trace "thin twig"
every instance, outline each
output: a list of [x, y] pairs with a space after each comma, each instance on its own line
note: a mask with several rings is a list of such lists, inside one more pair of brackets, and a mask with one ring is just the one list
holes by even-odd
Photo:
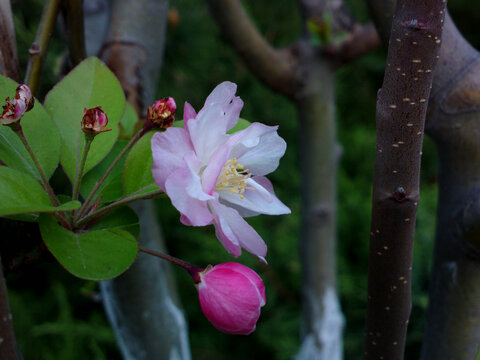
[[161, 190], [139, 195], [129, 195], [118, 200], [100, 209], [93, 212], [82, 218], [74, 224], [77, 229], [89, 223], [98, 218], [103, 216], [112, 211], [116, 208], [125, 205], [134, 201], [141, 200], [150, 199], [165, 193]]
[[36, 38], [29, 50], [29, 59], [24, 83], [28, 85], [34, 95], [38, 90], [40, 82], [43, 60], [46, 54], [47, 50], [56, 22], [60, 7], [61, 0], [47, 0], [45, 4], [43, 12], [37, 32]]
[[73, 67], [77, 65], [86, 58], [85, 37], [83, 7], [83, 0], [64, 0], [62, 10], [64, 16], [67, 39], [68, 46]]
[[122, 150], [120, 153], [105, 172], [103, 176], [99, 179], [89, 195], [82, 206], [79, 210], [74, 220], [77, 220], [86, 213], [88, 207], [94, 196], [102, 184], [113, 169], [120, 160], [135, 144], [138, 140], [150, 130], [150, 127], [146, 127], [144, 126], [129, 142]]
[[20, 80], [20, 74], [17, 47], [16, 44], [15, 33], [13, 21], [13, 17], [9, 0], [0, 0], [0, 62], [3, 72], [2, 70], [3, 75], [7, 76], [18, 82]]

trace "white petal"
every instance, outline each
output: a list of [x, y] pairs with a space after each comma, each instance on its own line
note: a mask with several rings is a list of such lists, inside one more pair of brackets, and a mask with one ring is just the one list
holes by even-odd
[[226, 248], [230, 252], [229, 248], [226, 246], [232, 246], [232, 244], [239, 244], [242, 248], [259, 257], [263, 258], [266, 256], [267, 248], [263, 240], [253, 228], [241, 217], [237, 211], [216, 201], [209, 201], [210, 206], [215, 216], [214, 224], [216, 228], [226, 236], [222, 242]]
[[276, 215], [287, 214], [291, 212], [289, 208], [282, 203], [275, 195], [271, 183], [267, 178], [259, 176], [247, 180], [247, 187], [252, 188], [251, 190], [247, 188], [243, 194], [243, 200], [239, 194], [233, 194], [229, 192], [218, 192], [223, 204], [233, 204], [233, 207], [243, 216], [252, 216], [260, 214]]
[[179, 168], [167, 178], [165, 184], [166, 192], [172, 203], [188, 221], [183, 221], [194, 226], [202, 226], [210, 224], [213, 219], [213, 216], [207, 206], [207, 200], [214, 198], [204, 193], [201, 185], [199, 176], [191, 168], [185, 161], [184, 166]]
[[191, 119], [188, 123], [190, 137], [198, 157], [206, 165], [212, 154], [223, 144], [228, 140], [225, 117], [225, 115], [220, 105], [212, 105], [201, 110], [195, 119]]
[[161, 189], [165, 191], [165, 182], [167, 177], [183, 165], [183, 158], [186, 153], [193, 151], [193, 146], [185, 130], [181, 128], [170, 127], [167, 131], [161, 133], [159, 132], [154, 134], [151, 141], [153, 160], [152, 174], [156, 183]]
[[258, 175], [265, 175], [274, 171], [278, 167], [280, 158], [284, 155], [286, 148], [286, 143], [275, 131], [267, 134], [261, 137], [258, 145], [237, 158], [239, 164], [242, 164], [251, 174]]

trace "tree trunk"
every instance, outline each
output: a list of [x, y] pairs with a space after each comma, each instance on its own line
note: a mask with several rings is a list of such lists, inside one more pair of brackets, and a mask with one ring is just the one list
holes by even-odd
[[[132, 267], [118, 278], [100, 283], [105, 309], [116, 335], [124, 359], [147, 360], [151, 359], [186, 360], [190, 359], [187, 325], [179, 304], [169, 264], [150, 256], [140, 253]], [[100, 56], [119, 78], [127, 98], [140, 116], [144, 113], [148, 104], [153, 103], [163, 55], [168, 7], [168, 0], [117, 0], [112, 3], [110, 24], [105, 42], [100, 50]], [[142, 201], [133, 205], [140, 218], [141, 231], [139, 241], [142, 247], [164, 252], [166, 251], [160, 225], [160, 220], [156, 213], [153, 201]], [[93, 38], [88, 34], [95, 33], [97, 26], [86, 20], [87, 40]], [[94, 52], [99, 46], [87, 44], [87, 48]], [[98, 13], [93, 14], [99, 22], [104, 18]], [[106, 8], [108, 4], [97, 1], [98, 6]]]
[[302, 43], [299, 65], [306, 75], [305, 85], [297, 96], [297, 103], [300, 125], [300, 158], [302, 182], [302, 231], [300, 239], [300, 251], [302, 267], [303, 322], [301, 347], [296, 360], [339, 360], [343, 358], [343, 347], [342, 336], [344, 320], [337, 295], [336, 272], [336, 190], [338, 161], [340, 149], [336, 141], [335, 100], [335, 77], [334, 70], [329, 62], [314, 56], [312, 48]]
[[[426, 331], [421, 356], [422, 360], [475, 359], [480, 341], [480, 290], [478, 284], [480, 277], [479, 249], [477, 230], [480, 222], [478, 208], [479, 169], [478, 146], [480, 140], [477, 135], [480, 127], [479, 66], [479, 55], [461, 35], [448, 14], [446, 14], [440, 57], [434, 78], [425, 131], [433, 138], [437, 146], [439, 157], [439, 195], [434, 260], [431, 279]], [[381, 33], [388, 35], [394, 1], [369, 0], [369, 5]]]

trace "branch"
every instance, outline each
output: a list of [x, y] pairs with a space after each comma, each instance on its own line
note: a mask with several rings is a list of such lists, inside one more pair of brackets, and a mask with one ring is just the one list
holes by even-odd
[[36, 94], [39, 87], [43, 62], [56, 22], [60, 7], [61, 0], [47, 0], [45, 4], [44, 8], [37, 32], [36, 38], [29, 50], [29, 59], [24, 83], [28, 85], [32, 92], [32, 93]]
[[338, 44], [329, 45], [321, 49], [324, 55], [339, 64], [347, 63], [378, 48], [381, 44], [379, 36], [373, 24], [368, 24], [363, 26], [355, 24], [352, 29], [352, 30], [347, 36], [345, 40]]
[[246, 65], [255, 76], [273, 90], [281, 93], [287, 96], [292, 96], [297, 85], [294, 59], [289, 50], [279, 50], [272, 47], [259, 33], [251, 21], [240, 2], [237, 0], [208, 0], [211, 12], [220, 27], [223, 34], [228, 40], [236, 51], [242, 58]]
[[83, 8], [83, 0], [67, 0], [63, 2], [62, 11], [65, 23], [65, 27], [72, 68], [79, 64], [80, 62], [86, 58], [84, 21]]
[[377, 149], [375, 165], [372, 212], [371, 234], [369, 258], [367, 313], [364, 350], [366, 359], [381, 359], [398, 360], [403, 359], [406, 334], [411, 305], [411, 285], [412, 255], [416, 213], [419, 199], [419, 178], [424, 125], [433, 72], [439, 51], [445, 6], [443, 0], [429, 0], [422, 2], [411, 0], [398, 0], [389, 45], [387, 63], [383, 85], [377, 99]]
[[9, 0], [0, 0], [0, 67], [4, 76], [7, 76], [18, 82], [20, 78], [20, 74], [18, 56], [13, 20], [13, 16]]

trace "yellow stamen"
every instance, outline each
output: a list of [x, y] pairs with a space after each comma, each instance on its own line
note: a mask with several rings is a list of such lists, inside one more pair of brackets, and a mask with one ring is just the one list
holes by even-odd
[[245, 170], [243, 165], [237, 164], [237, 160], [238, 159], [234, 158], [227, 161], [224, 166], [217, 181], [215, 191], [228, 191], [232, 194], [239, 194], [240, 198], [244, 199], [244, 194], [246, 189], [250, 190], [254, 190], [254, 188], [247, 186], [247, 181], [251, 176], [248, 169]]

